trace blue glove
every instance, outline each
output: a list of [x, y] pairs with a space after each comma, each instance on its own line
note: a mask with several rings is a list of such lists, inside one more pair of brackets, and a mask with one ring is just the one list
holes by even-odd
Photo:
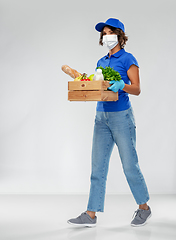
[[118, 92], [119, 88], [121, 91], [125, 86], [125, 84], [123, 80], [117, 81], [113, 80], [108, 83], [112, 84], [108, 89], [112, 90], [114, 92]]

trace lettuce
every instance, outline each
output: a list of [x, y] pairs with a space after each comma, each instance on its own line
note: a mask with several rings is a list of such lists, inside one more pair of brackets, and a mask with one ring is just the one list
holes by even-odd
[[121, 80], [121, 76], [118, 71], [117, 71], [110, 67], [106, 67], [104, 68], [100, 66], [100, 67], [95, 68], [97, 69], [101, 69], [102, 71], [103, 77], [104, 75], [104, 80], [107, 81], [116, 80], [114, 81], [119, 81]]

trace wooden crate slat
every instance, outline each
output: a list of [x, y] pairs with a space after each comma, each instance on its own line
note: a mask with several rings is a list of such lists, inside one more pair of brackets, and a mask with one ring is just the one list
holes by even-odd
[[81, 91], [77, 90], [79, 91], [69, 91], [68, 94], [68, 100], [71, 101], [117, 101], [118, 99], [118, 94], [111, 91], [104, 91], [100, 90], [94, 91]]
[[110, 86], [109, 81], [104, 81], [98, 80], [100, 81], [69, 81], [68, 84], [68, 90], [108, 90], [106, 89]]

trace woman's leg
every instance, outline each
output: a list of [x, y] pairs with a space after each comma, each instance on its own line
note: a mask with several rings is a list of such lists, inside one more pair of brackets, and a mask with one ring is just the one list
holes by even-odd
[[[136, 150], [136, 128], [133, 113], [132, 108], [129, 108], [129, 109], [125, 111], [119, 112], [117, 121], [113, 120], [111, 125], [111, 129], [113, 133], [113, 136], [118, 147], [124, 172], [128, 183], [137, 204], [144, 208], [146, 207], [146, 203], [149, 199], [149, 195], [146, 184], [138, 163], [138, 158]], [[117, 119], [117, 114], [116, 117]]]
[[96, 212], [88, 211], [87, 209], [87, 213], [93, 220], [95, 218]]
[[[109, 165], [109, 161], [112, 151], [114, 145], [114, 141], [110, 129], [109, 129], [105, 112], [97, 112], [94, 128], [93, 142], [92, 151], [92, 165], [91, 182], [89, 198], [87, 209], [87, 213], [91, 215], [92, 216], [94, 216], [95, 212], [103, 212], [104, 210], [104, 203], [106, 187], [106, 183]], [[94, 213], [89, 213], [92, 212]]]

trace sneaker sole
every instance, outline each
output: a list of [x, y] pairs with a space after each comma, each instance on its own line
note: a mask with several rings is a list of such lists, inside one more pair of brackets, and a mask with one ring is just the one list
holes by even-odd
[[136, 227], [140, 227], [144, 226], [147, 222], [147, 221], [152, 215], [152, 213], [151, 213], [143, 224], [137, 224], [139, 225], [131, 224], [131, 226]]
[[84, 227], [88, 227], [93, 228], [91, 227], [96, 227], [96, 224], [76, 224], [69, 221], [66, 222], [68, 223], [75, 226]]

